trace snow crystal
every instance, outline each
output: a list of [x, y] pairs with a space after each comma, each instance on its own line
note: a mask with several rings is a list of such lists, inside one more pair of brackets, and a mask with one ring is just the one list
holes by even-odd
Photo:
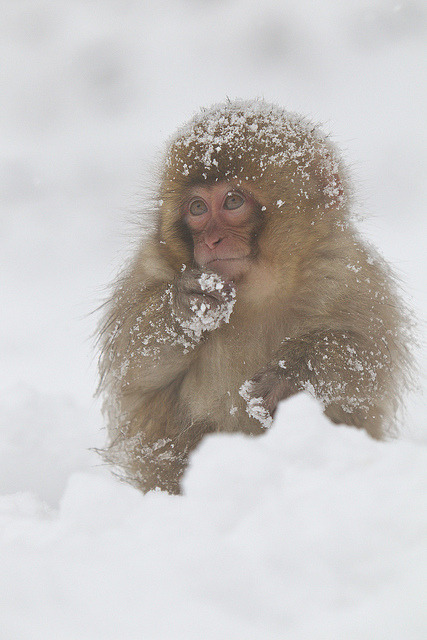
[[224, 283], [220, 277], [220, 276], [215, 273], [204, 273], [199, 277], [199, 282], [203, 291], [211, 292], [218, 291], [222, 291], [224, 287]]
[[346, 265], [348, 269], [356, 273], [360, 272], [362, 270], [362, 266], [357, 266], [353, 264], [350, 263]]
[[235, 303], [236, 294], [234, 287], [227, 291], [224, 288], [224, 283], [220, 276], [214, 273], [203, 273], [198, 280], [202, 290], [208, 293], [220, 292], [224, 295], [221, 304], [217, 304], [201, 301], [194, 297], [191, 303], [191, 309], [193, 316], [187, 320], [180, 320], [180, 325], [189, 336], [198, 342], [205, 331], [212, 331], [219, 327], [223, 322], [228, 323]]
[[259, 397], [251, 397], [252, 385], [251, 381], [245, 381], [239, 390], [239, 393], [246, 403], [246, 411], [249, 416], [257, 420], [266, 429], [270, 427], [272, 423], [272, 417], [266, 408], [263, 404], [263, 398]]

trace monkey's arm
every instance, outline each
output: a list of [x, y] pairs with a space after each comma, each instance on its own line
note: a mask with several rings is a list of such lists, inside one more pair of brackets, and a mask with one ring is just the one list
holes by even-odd
[[216, 275], [190, 269], [167, 281], [138, 285], [142, 274], [136, 279], [133, 272], [118, 286], [110, 304], [100, 335], [103, 345], [100, 364], [101, 376], [100, 390], [105, 394], [104, 408], [108, 416], [111, 443], [104, 453], [105, 460], [121, 466], [129, 478], [145, 491], [158, 487], [174, 493], [179, 492], [179, 479], [185, 467], [188, 454], [204, 433], [194, 425], [188, 431], [188, 419], [179, 404], [179, 389], [183, 375], [191, 365], [206, 332], [212, 331], [223, 322], [227, 322], [234, 303], [234, 289]]
[[321, 401], [329, 418], [334, 422], [363, 427], [373, 436], [378, 438], [382, 436], [381, 425], [384, 417], [381, 408], [384, 403], [386, 371], [389, 365], [389, 357], [384, 344], [377, 344], [349, 331], [326, 331], [311, 332], [301, 337], [285, 340], [273, 360], [250, 381], [249, 390], [253, 398], [262, 398], [262, 403], [273, 416], [278, 402], [302, 390], [307, 390]]
[[234, 289], [215, 274], [208, 274], [192, 268], [179, 275], [171, 282], [154, 283], [147, 286], [129, 286], [127, 282], [118, 288], [101, 332], [103, 343], [101, 366], [105, 378], [113, 379], [123, 391], [147, 393], [166, 387], [187, 369], [206, 333], [215, 329], [223, 322], [227, 322], [234, 303]]

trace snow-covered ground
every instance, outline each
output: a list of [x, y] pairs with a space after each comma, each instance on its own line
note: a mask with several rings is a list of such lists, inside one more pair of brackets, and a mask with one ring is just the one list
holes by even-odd
[[[212, 436], [194, 454], [182, 498], [154, 492], [145, 496], [116, 480], [90, 449], [105, 442], [99, 403], [92, 398], [97, 382], [91, 339], [97, 316], [90, 313], [105, 296], [105, 287], [125, 257], [137, 229], [129, 221], [140, 206], [145, 173], [162, 142], [199, 107], [231, 97], [261, 97], [324, 122], [352, 165], [360, 195], [360, 211], [369, 214], [362, 230], [396, 268], [419, 319], [427, 309], [425, 226], [425, 94], [422, 71], [426, 25], [426, 6], [420, 1], [354, 0], [253, 0], [104, 0], [96, 3], [83, 0], [4, 0], [0, 2], [1, 102], [0, 333], [0, 640], [211, 640], [425, 639], [427, 620], [421, 605], [427, 594], [427, 504], [427, 422], [422, 393], [411, 394], [400, 440], [379, 444], [356, 430], [332, 427], [311, 398], [301, 395], [284, 404], [271, 430], [264, 437]], [[426, 351], [419, 349], [420, 368], [426, 367]]]

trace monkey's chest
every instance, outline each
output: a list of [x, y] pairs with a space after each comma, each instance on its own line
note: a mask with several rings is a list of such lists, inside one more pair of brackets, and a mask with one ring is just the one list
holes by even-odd
[[219, 431], [234, 431], [243, 430], [258, 434], [262, 430], [261, 425], [247, 415], [245, 402], [239, 392], [243, 384], [249, 380], [269, 362], [279, 345], [271, 331], [265, 331], [265, 326], [255, 320], [239, 326], [230, 324], [211, 334], [199, 350], [198, 356], [184, 378], [181, 390], [181, 397], [194, 421], [203, 420], [216, 424]]

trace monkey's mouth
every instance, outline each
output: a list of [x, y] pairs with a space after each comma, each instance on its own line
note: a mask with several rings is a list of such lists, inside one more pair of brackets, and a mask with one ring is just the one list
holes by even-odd
[[229, 278], [234, 280], [244, 274], [248, 268], [249, 260], [249, 256], [240, 256], [242, 257], [218, 258], [212, 259], [202, 266], [227, 279]]
[[218, 262], [234, 262], [245, 261], [251, 256], [247, 255], [243, 255], [245, 256], [231, 257], [217, 257], [213, 258], [207, 262], [206, 262], [204, 266], [208, 266]]
[[222, 271], [230, 270], [231, 271], [241, 268], [242, 265], [248, 261], [249, 256], [243, 256], [241, 257], [219, 258], [215, 258], [207, 262], [204, 266], [213, 271], [217, 271], [221, 274]]

